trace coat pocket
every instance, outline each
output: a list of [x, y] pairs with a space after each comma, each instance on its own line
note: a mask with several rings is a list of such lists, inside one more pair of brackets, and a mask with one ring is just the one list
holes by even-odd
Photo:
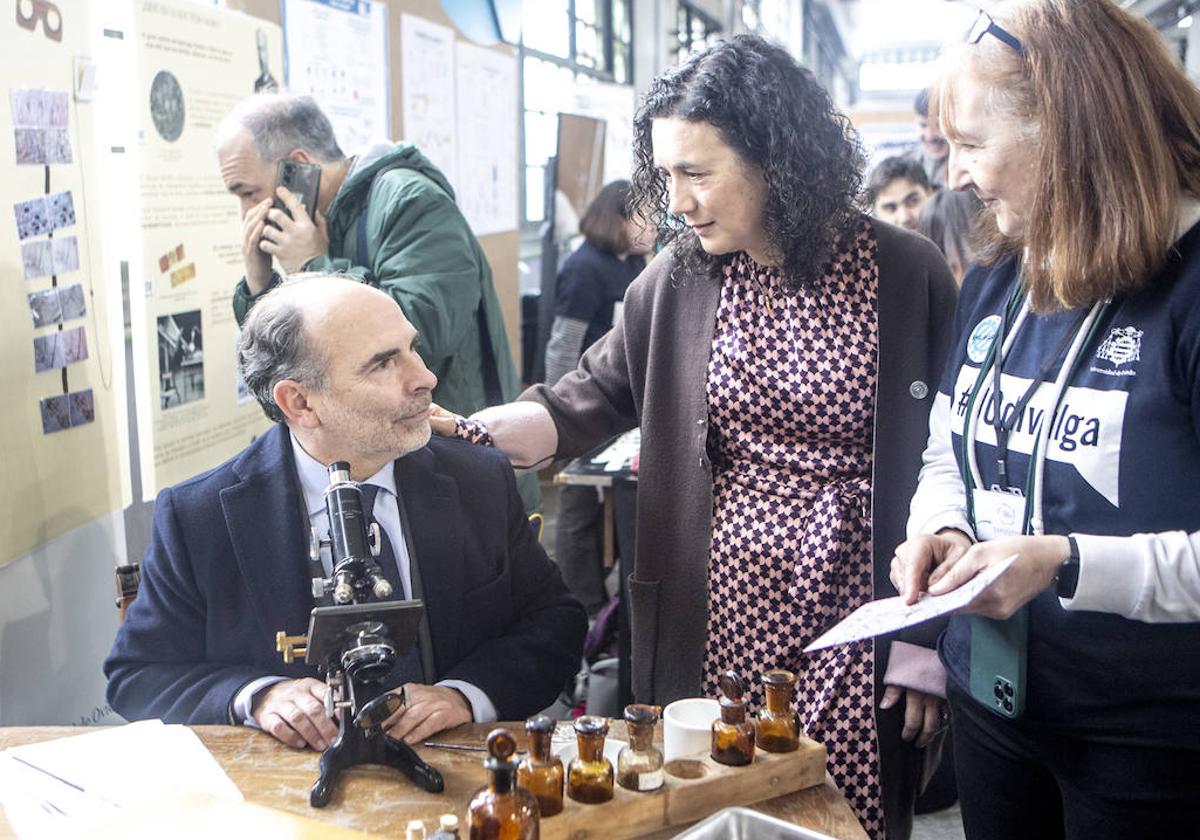
[[657, 645], [659, 581], [638, 581], [631, 573], [627, 580], [630, 609], [631, 655], [631, 675], [633, 695], [637, 702], [647, 703], [654, 702], [654, 670]]

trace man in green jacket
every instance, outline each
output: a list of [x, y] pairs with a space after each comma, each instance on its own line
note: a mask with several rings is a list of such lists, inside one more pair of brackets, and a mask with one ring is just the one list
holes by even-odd
[[[455, 202], [454, 192], [442, 172], [411, 145], [382, 142], [347, 158], [338, 145], [330, 122], [310, 96], [257, 95], [241, 102], [223, 121], [218, 132], [217, 156], [224, 185], [240, 200], [243, 219], [242, 252], [246, 272], [233, 291], [234, 314], [240, 324], [257, 298], [282, 280], [272, 266], [273, 258], [286, 274], [306, 271], [341, 272], [382, 289], [394, 298], [420, 335], [419, 354], [439, 381], [432, 395], [438, 404], [461, 415], [514, 398], [520, 390], [488, 261]], [[276, 166], [282, 158], [321, 166], [315, 213], [311, 218], [287, 189], [276, 188]], [[538, 504], [536, 476], [528, 475], [519, 483], [528, 509]], [[272, 208], [276, 194], [290, 211]]]

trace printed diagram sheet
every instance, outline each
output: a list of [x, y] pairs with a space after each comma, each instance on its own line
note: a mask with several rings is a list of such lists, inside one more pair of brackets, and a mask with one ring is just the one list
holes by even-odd
[[803, 650], [808, 653], [827, 648], [893, 632], [931, 620], [966, 607], [1009, 568], [1019, 555], [1014, 555], [992, 566], [959, 588], [940, 596], [932, 596], [924, 592], [915, 604], [907, 606], [902, 595], [865, 603]]

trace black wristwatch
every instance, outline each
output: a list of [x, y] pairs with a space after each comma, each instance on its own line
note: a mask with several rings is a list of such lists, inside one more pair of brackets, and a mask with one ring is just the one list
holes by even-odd
[[1080, 565], [1080, 554], [1077, 542], [1073, 536], [1068, 536], [1069, 550], [1069, 555], [1062, 565], [1056, 578], [1056, 593], [1060, 598], [1069, 599], [1074, 597], [1077, 589]]

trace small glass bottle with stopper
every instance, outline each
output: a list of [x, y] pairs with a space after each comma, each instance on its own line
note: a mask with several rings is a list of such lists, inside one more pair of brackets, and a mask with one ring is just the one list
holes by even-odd
[[664, 780], [663, 768], [664, 760], [662, 751], [653, 745], [653, 738], [661, 707], [641, 704], [632, 704], [625, 707], [624, 715], [630, 740], [629, 744], [620, 751], [617, 764], [617, 782], [626, 789], [637, 791], [651, 791], [662, 787]]
[[459, 818], [453, 814], [444, 814], [440, 817], [438, 830], [430, 836], [429, 840], [456, 840], [460, 837], [459, 832]]
[[512, 757], [516, 750], [516, 740], [508, 730], [499, 727], [490, 733], [487, 740], [488, 757], [483, 763], [489, 774], [488, 785], [479, 790], [470, 803], [468, 811], [469, 837], [473, 840], [539, 840], [539, 813], [536, 797], [516, 784], [517, 765]]
[[574, 726], [577, 736], [578, 756], [569, 763], [567, 793], [572, 799], [587, 804], [594, 804], [609, 801], [613, 796], [614, 774], [613, 766], [604, 753], [604, 744], [608, 729], [608, 722], [606, 718], [595, 716], [583, 716], [576, 720]]
[[790, 752], [799, 748], [799, 724], [792, 702], [795, 677], [792, 672], [781, 669], [773, 669], [762, 675], [766, 698], [765, 709], [759, 713], [756, 722], [756, 745], [764, 751], [776, 753]]
[[525, 728], [529, 736], [530, 754], [520, 762], [518, 769], [518, 784], [532, 793], [537, 798], [540, 814], [544, 818], [558, 814], [563, 810], [564, 769], [561, 759], [551, 754], [552, 737], [555, 729], [555, 722], [547, 715], [539, 715], [526, 721]]
[[746, 711], [745, 684], [735, 672], [728, 671], [719, 679], [721, 718], [713, 722], [711, 729], [711, 758], [721, 764], [735, 766], [749, 765], [754, 759], [755, 733], [753, 722], [747, 720]]

